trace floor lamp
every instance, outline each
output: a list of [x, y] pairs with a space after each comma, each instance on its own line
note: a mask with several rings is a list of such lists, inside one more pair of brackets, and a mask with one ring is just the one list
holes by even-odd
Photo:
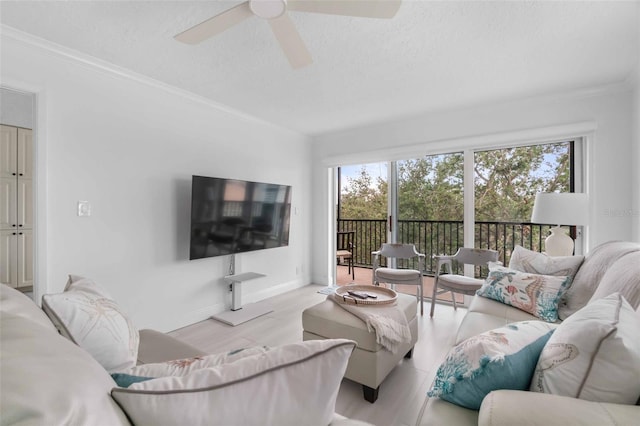
[[574, 252], [574, 242], [572, 238], [564, 232], [560, 225], [588, 225], [588, 198], [587, 194], [581, 193], [537, 193], [535, 199], [531, 222], [539, 224], [558, 224], [557, 226], [550, 228], [551, 235], [548, 236], [545, 241], [545, 252], [550, 256], [571, 256]]

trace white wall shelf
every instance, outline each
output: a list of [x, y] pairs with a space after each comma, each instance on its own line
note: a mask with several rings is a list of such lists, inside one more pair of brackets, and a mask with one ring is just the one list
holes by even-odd
[[243, 306], [241, 301], [242, 289], [242, 283], [251, 280], [265, 277], [266, 275], [254, 272], [248, 272], [244, 273], [228, 275], [224, 277], [225, 281], [229, 283], [231, 287], [232, 297], [232, 303], [231, 310], [218, 314], [212, 316], [211, 318], [233, 326], [246, 322], [250, 320], [269, 313], [273, 311], [270, 305], [262, 302], [248, 304]]

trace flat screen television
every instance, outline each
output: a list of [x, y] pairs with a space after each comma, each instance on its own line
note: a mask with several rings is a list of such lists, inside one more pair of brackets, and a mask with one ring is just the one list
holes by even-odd
[[192, 180], [190, 252], [190, 260], [286, 246], [289, 241], [291, 198], [291, 186], [193, 175]]

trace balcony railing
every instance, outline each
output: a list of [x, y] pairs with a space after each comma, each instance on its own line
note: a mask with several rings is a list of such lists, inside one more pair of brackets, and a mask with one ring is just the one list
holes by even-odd
[[[434, 274], [436, 265], [433, 258], [433, 254], [454, 254], [458, 248], [464, 246], [463, 227], [463, 221], [398, 220], [398, 242], [414, 243], [418, 251], [426, 255], [426, 269], [428, 274]], [[550, 225], [512, 222], [475, 222], [475, 247], [493, 249], [499, 251], [499, 259], [503, 264], [508, 265], [513, 248], [517, 245], [536, 251], [542, 251], [542, 243], [548, 234]], [[339, 219], [338, 224], [338, 231], [355, 231], [354, 264], [361, 267], [372, 267], [371, 252], [379, 249], [386, 240], [387, 234], [386, 230], [387, 222], [383, 219]], [[417, 268], [414, 264], [406, 262], [397, 266], [404, 267]], [[475, 275], [486, 276], [486, 270], [477, 270]]]

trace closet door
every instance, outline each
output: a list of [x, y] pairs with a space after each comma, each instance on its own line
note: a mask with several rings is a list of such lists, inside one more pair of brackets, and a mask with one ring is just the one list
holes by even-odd
[[31, 129], [25, 129], [19, 128], [17, 131], [17, 152], [16, 156], [17, 160], [17, 177], [20, 179], [33, 179], [33, 150], [32, 135], [33, 133]]
[[18, 240], [16, 231], [10, 230], [0, 231], [0, 282], [8, 285], [14, 288], [18, 287], [18, 279], [17, 266], [18, 262], [17, 253], [17, 242]]
[[17, 152], [17, 142], [18, 128], [2, 125], [0, 127], [0, 178], [11, 178], [15, 179], [17, 176], [17, 165], [16, 160], [18, 155]]
[[11, 178], [0, 177], [0, 230], [13, 230], [17, 229], [18, 222], [16, 205], [17, 201], [17, 179]]
[[0, 131], [0, 282], [5, 283], [15, 288], [24, 288], [33, 286], [33, 217], [34, 205], [33, 182], [33, 153], [32, 130], [1, 125]]
[[17, 219], [17, 226], [18, 230], [27, 229], [33, 229], [33, 183], [32, 179], [17, 179], [17, 207], [16, 211]]
[[34, 249], [33, 244], [33, 231], [29, 229], [30, 230], [22, 230], [18, 231], [17, 240], [17, 288], [33, 286], [33, 253]]

